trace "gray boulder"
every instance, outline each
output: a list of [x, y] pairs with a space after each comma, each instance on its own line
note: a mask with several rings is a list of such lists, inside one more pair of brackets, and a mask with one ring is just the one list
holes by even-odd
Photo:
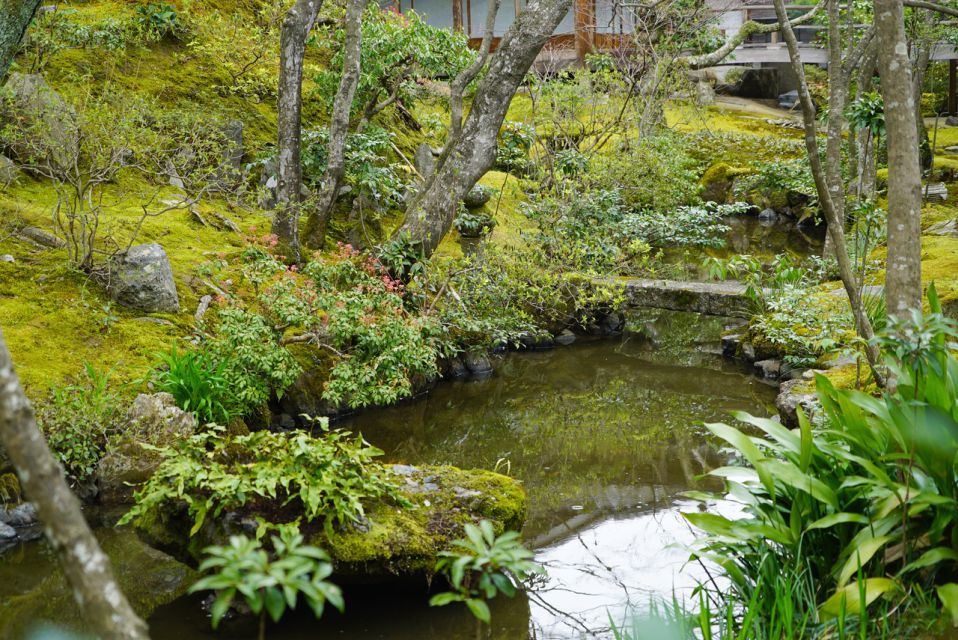
[[5, 117], [16, 116], [21, 134], [15, 135], [8, 143], [15, 157], [23, 163], [49, 162], [61, 166], [70, 166], [78, 151], [78, 134], [76, 112], [59, 94], [50, 87], [41, 75], [13, 73], [5, 84], [9, 97], [4, 110], [13, 110]]
[[243, 158], [245, 154], [244, 137], [244, 123], [239, 120], [232, 120], [223, 127], [222, 132], [224, 140], [223, 161], [219, 169], [219, 176], [220, 186], [224, 188], [233, 188], [241, 181], [243, 170]]
[[414, 158], [414, 165], [416, 169], [423, 178], [428, 178], [434, 170], [435, 166], [435, 158], [431, 147], [427, 143], [422, 143], [417, 147]]
[[778, 95], [778, 104], [781, 109], [793, 109], [799, 104], [799, 97], [797, 89]]
[[464, 363], [468, 371], [475, 377], [485, 377], [491, 375], [493, 371], [492, 365], [488, 356], [482, 352], [468, 352], [463, 359]]
[[811, 418], [820, 406], [815, 393], [805, 392], [804, 389], [809, 385], [805, 379], [796, 379], [783, 382], [780, 388], [780, 392], [775, 401], [782, 423], [789, 428], [795, 428], [799, 427], [798, 416], [798, 408], [801, 407], [807, 417]]
[[157, 446], [168, 446], [192, 435], [195, 429], [196, 421], [193, 415], [178, 408], [172, 395], [165, 393], [141, 394], [135, 399], [127, 414], [122, 439], [114, 445], [97, 465], [96, 478], [100, 500], [109, 504], [122, 504], [130, 501], [135, 488], [148, 480], [155, 471], [161, 460], [160, 456], [141, 445], [146, 444]]
[[151, 313], [178, 313], [180, 309], [178, 296], [169, 259], [163, 247], [155, 243], [133, 246], [129, 251], [115, 255], [110, 263], [108, 288], [115, 300], [125, 306]]
[[19, 176], [19, 169], [15, 163], [9, 158], [3, 155], [0, 155], [0, 188], [5, 188], [15, 182]]
[[739, 97], [762, 99], [776, 99], [780, 95], [779, 86], [779, 77], [778, 70], [773, 68], [750, 68], [745, 71], [739, 85]]
[[923, 232], [927, 235], [946, 236], [958, 237], [958, 222], [955, 220], [944, 220], [931, 225]]
[[469, 209], [475, 209], [483, 206], [492, 198], [492, 189], [481, 184], [477, 184], [469, 191], [463, 199], [464, 205]]
[[271, 210], [275, 208], [277, 204], [278, 170], [278, 161], [274, 158], [267, 161], [262, 165], [259, 183], [260, 193], [256, 204], [262, 209]]

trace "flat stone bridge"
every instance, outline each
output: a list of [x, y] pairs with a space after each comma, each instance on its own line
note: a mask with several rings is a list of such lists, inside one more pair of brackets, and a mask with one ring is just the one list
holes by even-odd
[[748, 318], [754, 314], [753, 302], [746, 295], [747, 286], [733, 281], [708, 283], [667, 280], [639, 279], [605, 280], [625, 287], [627, 307], [642, 307], [701, 313], [708, 315]]

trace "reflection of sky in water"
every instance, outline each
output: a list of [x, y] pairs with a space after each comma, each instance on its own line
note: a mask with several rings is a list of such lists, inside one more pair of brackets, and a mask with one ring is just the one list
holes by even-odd
[[[605, 519], [579, 532], [570, 531], [568, 537], [537, 552], [537, 560], [547, 567], [549, 574], [545, 584], [532, 597], [532, 627], [536, 638], [568, 638], [586, 634], [590, 637], [612, 637], [609, 627], [610, 616], [619, 626], [630, 614], [647, 612], [652, 601], [670, 601], [673, 595], [688, 602], [697, 583], [708, 578], [702, 566], [687, 562], [689, 555], [684, 546], [693, 542], [694, 534], [680, 512], [697, 510], [700, 503], [680, 499], [669, 508]], [[735, 503], [723, 502], [710, 507], [711, 512], [734, 518], [741, 511]]]

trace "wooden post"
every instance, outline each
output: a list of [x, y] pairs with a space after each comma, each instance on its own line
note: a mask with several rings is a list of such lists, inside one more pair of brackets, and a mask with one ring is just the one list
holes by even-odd
[[580, 66], [584, 66], [586, 56], [592, 52], [594, 47], [595, 21], [595, 0], [575, 0], [574, 9], [575, 44], [577, 61]]
[[948, 109], [949, 115], [953, 116], [958, 115], [958, 60], [954, 59], [949, 59], [949, 80]]
[[466, 0], [466, 10], [467, 18], [466, 23], [467, 35], [471, 38], [473, 35], [472, 14], [471, 7], [471, 0]]
[[463, 13], [462, 0], [452, 0], [452, 10], [453, 30], [456, 32], [463, 32]]

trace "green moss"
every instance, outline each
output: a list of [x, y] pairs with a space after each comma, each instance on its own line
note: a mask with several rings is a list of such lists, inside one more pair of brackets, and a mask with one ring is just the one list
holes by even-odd
[[519, 483], [505, 476], [486, 471], [465, 471], [452, 467], [433, 467], [423, 466], [411, 476], [422, 487], [435, 485], [435, 491], [407, 490], [404, 494], [415, 506], [410, 509], [384, 503], [373, 505], [367, 512], [368, 525], [361, 530], [337, 532], [330, 536], [319, 532], [314, 539], [315, 543], [327, 549], [335, 560], [339, 574], [371, 576], [387, 574], [400, 575], [432, 574], [440, 550], [449, 549], [452, 541], [463, 536], [463, 524], [484, 519], [490, 520], [498, 532], [521, 529], [526, 514], [526, 494]]
[[702, 186], [708, 186], [720, 182], [725, 182], [730, 181], [737, 177], [750, 174], [754, 171], [749, 167], [740, 167], [732, 166], [725, 162], [719, 162], [712, 165], [702, 176], [701, 180]]

